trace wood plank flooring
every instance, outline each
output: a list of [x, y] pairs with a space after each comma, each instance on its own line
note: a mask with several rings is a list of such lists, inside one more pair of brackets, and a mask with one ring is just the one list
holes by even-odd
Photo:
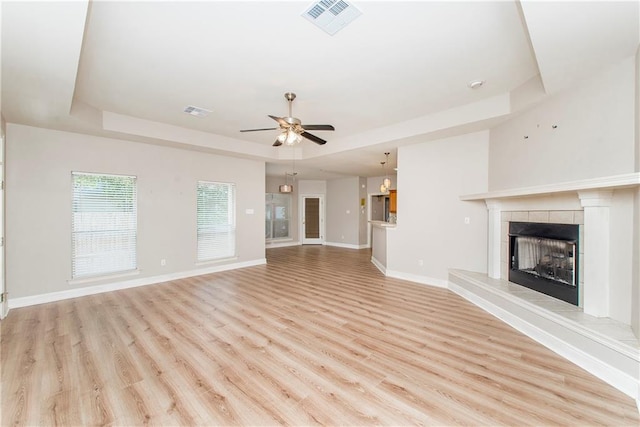
[[1, 425], [14, 425], [406, 425], [634, 425], [639, 425], [638, 411], [633, 400], [447, 290], [383, 277], [370, 262], [370, 252], [319, 246], [301, 246], [267, 250], [268, 265], [248, 268], [13, 310], [1, 325]]

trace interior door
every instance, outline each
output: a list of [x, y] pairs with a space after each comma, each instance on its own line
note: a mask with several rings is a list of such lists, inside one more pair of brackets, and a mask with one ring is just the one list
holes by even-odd
[[302, 196], [302, 244], [323, 244], [324, 239], [323, 196], [316, 195], [312, 196]]

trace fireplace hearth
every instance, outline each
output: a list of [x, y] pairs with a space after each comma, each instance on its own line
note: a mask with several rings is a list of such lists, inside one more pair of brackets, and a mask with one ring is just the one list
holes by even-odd
[[509, 280], [513, 282], [572, 304], [577, 305], [579, 300], [578, 289], [578, 243], [579, 225], [521, 222], [509, 222], [509, 249], [510, 257]]

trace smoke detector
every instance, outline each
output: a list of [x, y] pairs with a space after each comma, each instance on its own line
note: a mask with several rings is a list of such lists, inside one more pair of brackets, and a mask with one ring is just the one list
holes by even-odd
[[320, 0], [310, 5], [302, 16], [332, 36], [363, 13], [353, 5], [344, 0]]

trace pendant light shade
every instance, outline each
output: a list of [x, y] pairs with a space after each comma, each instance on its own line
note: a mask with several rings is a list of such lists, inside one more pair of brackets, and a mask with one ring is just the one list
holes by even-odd
[[293, 189], [293, 186], [289, 184], [283, 184], [279, 186], [279, 192], [282, 193], [292, 193]]
[[387, 187], [383, 184], [381, 184], [380, 187], [380, 192], [382, 193], [386, 193], [387, 191]]

